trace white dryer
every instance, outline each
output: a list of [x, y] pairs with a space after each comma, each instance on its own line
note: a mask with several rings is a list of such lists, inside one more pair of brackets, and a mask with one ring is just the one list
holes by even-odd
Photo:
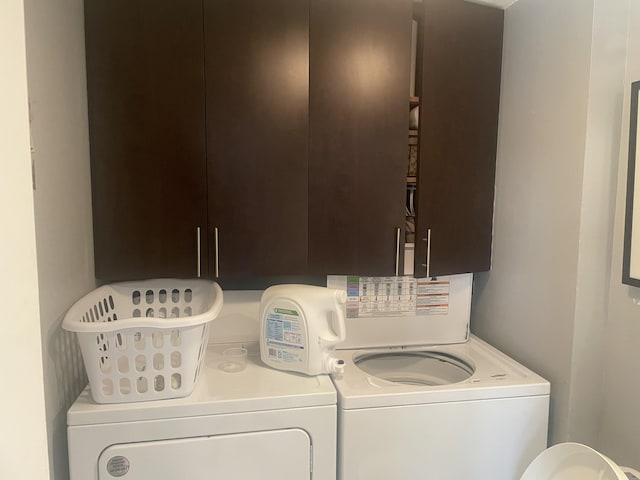
[[250, 351], [246, 370], [230, 373], [221, 370], [222, 352], [229, 345], [211, 345], [207, 353], [205, 369], [193, 393], [184, 398], [136, 403], [101, 405], [93, 401], [87, 388], [72, 406], [67, 415], [71, 480], [111, 480], [122, 477], [127, 480], [159, 480], [228, 478], [273, 480], [292, 479], [334, 480], [336, 464], [336, 392], [328, 376], [310, 377], [273, 370], [262, 365], [257, 345]]
[[347, 318], [347, 349], [338, 350], [336, 357], [345, 362], [344, 375], [333, 378], [338, 394], [338, 480], [386, 480], [393, 478], [408, 480], [448, 480], [471, 479], [512, 480], [520, 478], [529, 463], [547, 447], [547, 437], [550, 387], [548, 382], [481, 340], [469, 335], [469, 313], [471, 293], [471, 275], [438, 279], [438, 285], [425, 285], [426, 296], [431, 288], [438, 297], [438, 309], [433, 309], [433, 315]]

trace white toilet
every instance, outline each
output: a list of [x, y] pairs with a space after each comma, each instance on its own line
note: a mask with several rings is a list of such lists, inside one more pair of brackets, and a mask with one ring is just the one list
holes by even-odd
[[640, 480], [640, 473], [632, 469], [618, 466], [606, 456], [587, 446], [576, 443], [562, 443], [551, 447], [543, 452], [530, 464], [520, 480]]

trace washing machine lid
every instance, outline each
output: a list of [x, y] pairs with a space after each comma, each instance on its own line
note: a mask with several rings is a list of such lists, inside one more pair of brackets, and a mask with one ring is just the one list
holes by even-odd
[[621, 468], [604, 455], [589, 447], [581, 444], [571, 442], [558, 444], [542, 452], [529, 466], [520, 480], [629, 480]]
[[327, 286], [331, 288], [343, 289], [347, 292], [346, 315], [346, 339], [335, 347], [341, 350], [395, 346], [438, 345], [462, 343], [468, 340], [472, 291], [473, 273], [460, 275], [444, 276], [433, 279], [405, 277], [379, 277], [327, 276]]

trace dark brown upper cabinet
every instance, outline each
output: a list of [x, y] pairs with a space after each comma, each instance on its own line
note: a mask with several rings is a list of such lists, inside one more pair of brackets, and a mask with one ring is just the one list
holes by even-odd
[[[407, 142], [413, 1], [404, 0], [86, 0], [85, 5], [96, 278], [105, 281], [158, 277], [220, 276], [222, 281], [262, 277], [335, 274], [386, 275], [402, 274], [408, 146]], [[490, 267], [492, 214], [503, 12], [458, 0], [423, 0], [420, 7], [421, 25], [417, 87], [420, 98], [419, 155], [417, 180], [416, 275], [425, 275], [423, 264], [429, 263], [431, 276], [485, 270]]]
[[405, 213], [407, 142], [412, 6], [411, 0], [311, 0], [310, 22], [309, 172], [309, 268], [312, 273], [328, 274], [392, 275], [396, 273], [396, 265], [402, 266]]
[[86, 41], [96, 278], [104, 280], [124, 280], [144, 277], [195, 276], [204, 259], [198, 249], [198, 230], [203, 235], [207, 221], [206, 208], [205, 105], [203, 55], [202, 4], [201, 0], [92, 0], [85, 2]]
[[309, 85], [309, 6], [306, 0], [204, 0], [204, 13], [206, 84], [207, 153], [208, 162], [209, 268], [213, 276], [226, 277], [305, 274], [307, 269], [308, 164], [307, 160]]
[[426, 276], [428, 264], [430, 276], [483, 271], [490, 269], [491, 261], [494, 186], [502, 49], [503, 11], [459, 0], [423, 0], [421, 46], [420, 114], [419, 158], [417, 178], [417, 205], [415, 267], [416, 276]]

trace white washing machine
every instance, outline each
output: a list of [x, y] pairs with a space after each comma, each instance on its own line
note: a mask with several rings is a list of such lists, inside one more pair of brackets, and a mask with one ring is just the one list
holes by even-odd
[[334, 480], [336, 467], [336, 392], [328, 376], [309, 377], [270, 369], [261, 363], [257, 343], [250, 349], [247, 366], [243, 371], [230, 373], [221, 370], [222, 353], [228, 345], [209, 345], [202, 375], [192, 394], [185, 398], [122, 404], [99, 405], [92, 400], [87, 387], [67, 413], [71, 480], [112, 480], [118, 478], [129, 480], [208, 480], [214, 478], [275, 480], [292, 479]]
[[[402, 316], [388, 317], [366, 315], [347, 319], [347, 348], [337, 352], [337, 357], [345, 362], [344, 374], [334, 380], [338, 395], [338, 480], [386, 480], [393, 478], [408, 480], [450, 480], [471, 479], [518, 480], [530, 462], [546, 448], [548, 423], [550, 385], [547, 381], [479, 339], [469, 335], [469, 314], [471, 295], [471, 275], [438, 278], [438, 283], [417, 285], [425, 296], [433, 295], [434, 302], [424, 297], [425, 314], [419, 317]], [[392, 286], [360, 285], [360, 290], [387, 292], [396, 288]], [[334, 278], [331, 286], [340, 286]], [[428, 302], [436, 307], [429, 311]], [[384, 310], [385, 303], [375, 306]]]

